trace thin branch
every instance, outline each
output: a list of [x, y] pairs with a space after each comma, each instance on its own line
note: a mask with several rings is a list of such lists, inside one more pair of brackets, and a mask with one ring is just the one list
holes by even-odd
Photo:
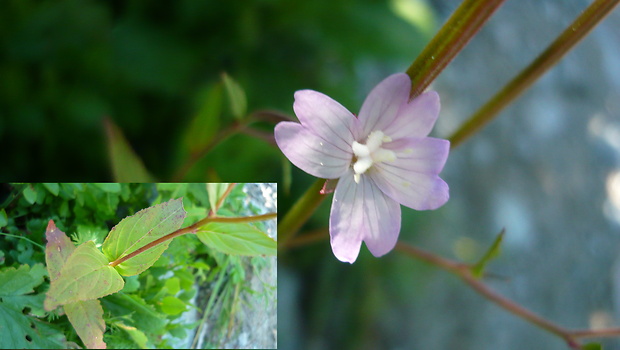
[[139, 254], [160, 244], [166, 241], [188, 233], [195, 233], [202, 226], [210, 222], [237, 223], [252, 222], [273, 219], [277, 218], [277, 213], [266, 214], [243, 217], [207, 217], [189, 226], [182, 228], [153, 241], [138, 249], [109, 263], [109, 266], [116, 266], [134, 257]]
[[460, 263], [441, 257], [411, 245], [402, 242], [398, 242], [395, 249], [417, 259], [439, 267], [459, 277], [473, 289], [486, 298], [490, 300], [511, 313], [543, 329], [564, 339], [571, 348], [581, 349], [581, 343], [577, 340], [581, 338], [602, 337], [609, 337], [620, 336], [620, 328], [614, 328], [595, 330], [572, 330], [559, 326], [552, 322], [543, 318], [535, 313], [498, 294], [491, 289], [479, 279], [474, 276], [469, 266], [465, 264]]

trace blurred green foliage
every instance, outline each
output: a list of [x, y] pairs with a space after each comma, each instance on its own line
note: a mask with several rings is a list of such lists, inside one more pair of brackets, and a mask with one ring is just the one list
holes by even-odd
[[[298, 1], [288, 0], [203, 1], [184, 0], [169, 2], [144, 1], [8, 0], [0, 2], [0, 146], [5, 151], [0, 178], [23, 181], [67, 179], [110, 180], [112, 175], [105, 146], [102, 118], [107, 115], [117, 124], [150, 173], [160, 180], [167, 180], [187, 158], [183, 140], [194, 116], [204, 110], [205, 97], [226, 71], [246, 93], [248, 113], [263, 108], [275, 108], [292, 115], [293, 92], [304, 87], [324, 91], [355, 112], [368, 89], [386, 75], [404, 69], [421, 48], [432, 24], [428, 16], [416, 17], [410, 4], [420, 7], [421, 1], [337, 0]], [[204, 180], [207, 175], [229, 181], [272, 181], [281, 177], [281, 154], [273, 145], [246, 135], [236, 135], [218, 146], [188, 174], [188, 180]], [[241, 107], [231, 109], [224, 108], [211, 125], [219, 130], [234, 122]], [[271, 134], [273, 125], [263, 122], [255, 127]]]

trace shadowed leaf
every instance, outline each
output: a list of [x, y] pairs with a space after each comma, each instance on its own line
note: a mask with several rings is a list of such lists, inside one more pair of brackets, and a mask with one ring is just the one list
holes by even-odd
[[154, 182], [154, 179], [145, 167], [142, 161], [131, 147], [125, 138], [121, 130], [113, 123], [111, 119], [107, 118], [104, 121], [109, 157], [113, 174], [113, 177], [116, 182]]

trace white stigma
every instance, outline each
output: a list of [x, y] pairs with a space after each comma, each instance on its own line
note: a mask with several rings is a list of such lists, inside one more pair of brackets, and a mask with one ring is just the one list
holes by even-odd
[[393, 151], [381, 148], [383, 143], [392, 141], [392, 139], [381, 131], [376, 130], [370, 133], [366, 141], [366, 144], [362, 144], [356, 141], [352, 142], [352, 150], [357, 159], [353, 165], [354, 175], [354, 179], [357, 184], [360, 180], [360, 175], [364, 173], [371, 168], [374, 163], [379, 163], [387, 161], [392, 161], [396, 160], [396, 156]]

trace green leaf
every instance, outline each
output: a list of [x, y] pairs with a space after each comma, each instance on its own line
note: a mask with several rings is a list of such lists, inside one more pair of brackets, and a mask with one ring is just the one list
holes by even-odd
[[28, 307], [33, 314], [39, 314], [38, 310], [42, 309], [43, 294], [31, 295], [35, 288], [43, 282], [43, 277], [46, 273], [43, 264], [37, 264], [31, 267], [27, 265], [22, 265], [17, 268], [11, 267], [0, 270], [0, 328], [2, 336], [0, 336], [0, 348], [66, 348], [64, 337], [57, 331], [37, 321], [34, 317], [24, 314], [24, 309]]
[[161, 311], [169, 315], [177, 315], [185, 311], [186, 311], [186, 304], [178, 298], [171, 296], [166, 296], [162, 301], [161, 307]]
[[223, 72], [222, 78], [227, 94], [231, 111], [233, 116], [237, 119], [240, 120], [244, 118], [247, 110], [247, 102], [246, 95], [244, 91], [238, 83], [227, 74]]
[[0, 297], [14, 296], [27, 294], [33, 292], [35, 288], [43, 282], [43, 278], [46, 274], [44, 266], [41, 264], [36, 264], [31, 267], [27, 265], [20, 265], [17, 269], [13, 267], [6, 268], [0, 271]]
[[184, 136], [184, 145], [186, 150], [191, 154], [198, 154], [208, 146], [211, 142], [219, 129], [222, 103], [222, 88], [221, 84], [215, 84], [202, 92], [199, 96], [200, 100], [198, 110], [194, 116]]
[[165, 333], [165, 329], [168, 322], [163, 314], [156, 312], [152, 305], [147, 304], [144, 300], [137, 296], [118, 293], [102, 299], [103, 306], [105, 307], [106, 311], [111, 313], [115, 317], [122, 317], [130, 315], [134, 325], [138, 326], [142, 329], [146, 330], [150, 333], [157, 335], [161, 335]]
[[114, 180], [118, 182], [154, 182], [154, 179], [145, 167], [142, 161], [131, 147], [125, 138], [121, 130], [113, 123], [111, 119], [107, 118], [104, 120], [105, 126], [109, 157]]
[[47, 294], [44, 305], [46, 310], [50, 311], [61, 305], [78, 301], [82, 301], [96, 299], [117, 292], [123, 288], [124, 282], [122, 278], [114, 268], [108, 265], [109, 261], [96, 247], [93, 241], [89, 241], [76, 248], [74, 252], [70, 255], [62, 269], [58, 278], [50, 283], [50, 288]]
[[179, 278], [175, 277], [166, 280], [165, 285], [166, 289], [167, 287], [167, 292], [172, 295], [176, 295], [180, 290], [180, 283]]
[[5, 227], [8, 223], [8, 218], [5, 209], [3, 208], [4, 209], [0, 209], [0, 228]]
[[34, 188], [32, 184], [27, 184], [29, 185], [26, 185], [23, 191], [24, 198], [26, 199], [28, 203], [33, 204], [36, 202], [37, 196], [37, 192], [35, 188]]
[[50, 279], [52, 281], [56, 280], [60, 275], [60, 271], [71, 254], [75, 251], [76, 247], [66, 235], [66, 234], [57, 228], [53, 220], [49, 220], [46, 232], [47, 243], [45, 251], [47, 268]]
[[58, 183], [43, 183], [42, 185], [51, 193], [55, 196], [58, 196], [59, 194], [60, 188]]
[[127, 293], [131, 293], [136, 292], [140, 287], [140, 283], [139, 278], [140, 277], [136, 276], [125, 277], [125, 285], [123, 289], [122, 288], [122, 292]]
[[[180, 198], [144, 209], [135, 214], [124, 219], [110, 231], [103, 244], [102, 251], [110, 261], [114, 261], [162, 237], [179, 229], [186, 215], [182, 202], [182, 198]], [[119, 273], [125, 276], [137, 275], [152, 266], [167, 248], [171, 241], [166, 241], [133, 257], [115, 267]]]
[[121, 187], [120, 183], [94, 183], [92, 184], [105, 192], [112, 193], [120, 193], [121, 191]]
[[213, 222], [207, 224], [199, 229], [197, 233], [198, 238], [206, 245], [227, 254], [252, 256], [261, 255], [277, 255], [277, 245], [275, 240], [248, 223], [219, 223]]
[[144, 349], [148, 348], [147, 343], [148, 339], [144, 333], [136, 328], [136, 327], [125, 325], [124, 323], [118, 322], [119, 323], [115, 323], [115, 325], [124, 330], [130, 337], [138, 346], [139, 348]]
[[206, 186], [209, 197], [209, 202], [212, 210], [215, 214], [218, 200], [222, 197], [229, 185], [230, 184], [224, 183], [207, 183]]
[[590, 343], [583, 345], [582, 348], [584, 350], [603, 350], [603, 348], [601, 344], [599, 343]]
[[505, 229], [502, 229], [491, 246], [484, 255], [476, 264], [472, 266], [471, 270], [474, 275], [478, 277], [482, 277], [486, 264], [500, 254], [501, 246], [505, 232]]
[[103, 334], [105, 331], [106, 326], [103, 317], [103, 310], [100, 304], [99, 300], [89, 300], [85, 301], [80, 301], [64, 305], [64, 310], [69, 320], [75, 329], [78, 335], [82, 340], [87, 348], [101, 349], [105, 349], [106, 345], [103, 339]]

